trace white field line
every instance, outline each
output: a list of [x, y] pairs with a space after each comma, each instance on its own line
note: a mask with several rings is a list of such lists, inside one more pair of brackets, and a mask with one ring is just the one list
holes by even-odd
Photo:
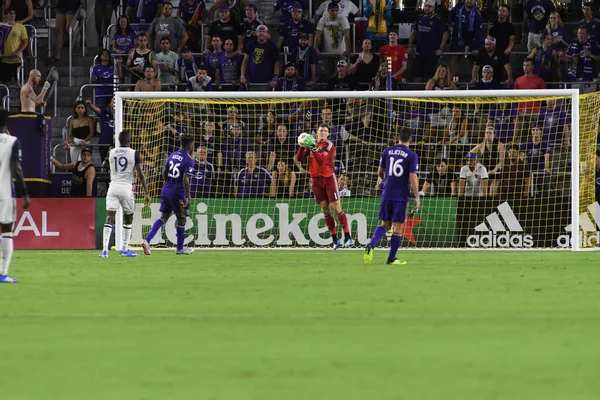
[[600, 315], [595, 316], [568, 314], [545, 314], [541, 313], [531, 314], [497, 315], [460, 314], [450, 313], [427, 314], [421, 313], [394, 313], [372, 314], [335, 314], [313, 313], [285, 314], [255, 314], [251, 313], [231, 314], [207, 313], [0, 313], [0, 320], [5, 319], [96, 319], [100, 320], [107, 319], [141, 319], [158, 320], [162, 319], [181, 320], [264, 320], [282, 319], [303, 320], [436, 320], [572, 320], [576, 319], [595, 320], [600, 320]]

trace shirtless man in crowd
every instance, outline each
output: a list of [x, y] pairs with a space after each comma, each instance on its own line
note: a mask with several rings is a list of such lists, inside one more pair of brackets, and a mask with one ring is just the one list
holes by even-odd
[[50, 86], [50, 82], [45, 82], [39, 95], [35, 94], [34, 88], [41, 83], [41, 74], [39, 70], [34, 69], [30, 71], [28, 81], [23, 86], [20, 91], [21, 112], [36, 112], [36, 107], [39, 106], [43, 107], [46, 106], [44, 99]]

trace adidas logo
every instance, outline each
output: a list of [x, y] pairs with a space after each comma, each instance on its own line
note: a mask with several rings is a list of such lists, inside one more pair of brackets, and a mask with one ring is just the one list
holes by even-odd
[[[581, 236], [580, 239], [581, 247], [597, 247], [600, 243], [600, 233], [597, 228], [600, 228], [600, 203], [595, 202], [587, 207], [588, 212], [585, 212], [579, 215], [579, 224]], [[571, 241], [572, 223], [563, 229], [568, 233], [558, 236], [557, 241], [557, 245], [562, 248], [568, 248], [572, 246]]]
[[534, 243], [532, 235], [522, 235], [523, 229], [508, 202], [504, 202], [497, 207], [498, 212], [493, 212], [486, 217], [487, 225], [485, 221], [475, 227], [475, 232], [481, 232], [481, 234], [475, 234], [467, 237], [467, 246], [473, 248], [532, 248]]

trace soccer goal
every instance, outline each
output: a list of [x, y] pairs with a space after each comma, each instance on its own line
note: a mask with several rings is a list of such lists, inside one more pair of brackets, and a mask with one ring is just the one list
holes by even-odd
[[[325, 248], [332, 244], [320, 209], [313, 199], [307, 165], [296, 160], [297, 138], [301, 132], [314, 133], [321, 122], [327, 124], [336, 150], [335, 168], [342, 206], [347, 215], [357, 247], [363, 248], [378, 223], [379, 196], [384, 188], [377, 175], [379, 157], [383, 148], [392, 144], [396, 131], [405, 126], [413, 131], [412, 147], [419, 156], [421, 206], [417, 214], [407, 216], [402, 247], [420, 249], [588, 249], [597, 248], [600, 208], [595, 198], [596, 162], [595, 152], [599, 125], [600, 94], [579, 95], [576, 90], [504, 91], [268, 92], [221, 92], [217, 93], [165, 92], [116, 92], [115, 131], [126, 129], [132, 132], [132, 147], [140, 152], [154, 201], [149, 208], [138, 202], [131, 243], [140, 243], [159, 214], [163, 165], [169, 153], [177, 149], [179, 135], [192, 135], [195, 139], [196, 174], [191, 177], [191, 198], [185, 245], [201, 248]], [[173, 216], [151, 244], [171, 248], [176, 241]]]

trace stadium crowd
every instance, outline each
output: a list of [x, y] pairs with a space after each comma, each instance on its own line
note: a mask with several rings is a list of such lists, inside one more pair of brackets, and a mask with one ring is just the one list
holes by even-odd
[[[572, 33], [562, 22], [564, 15], [551, 0], [529, 0], [524, 3], [521, 45], [528, 53], [516, 57], [517, 29], [510, 15], [516, 10], [503, 3], [482, 10], [475, 0], [463, 0], [450, 9], [437, 0], [423, 0], [422, 13], [414, 19], [407, 43], [401, 43], [389, 3], [380, 1], [382, 14], [367, 1], [362, 8], [348, 0], [324, 1], [311, 17], [306, 1], [278, 0], [265, 20], [260, 18], [257, 6], [248, 0], [238, 0], [232, 8], [226, 0], [219, 0], [208, 10], [202, 0], [183, 0], [175, 11], [168, 1], [130, 0], [115, 30], [98, 56], [91, 72], [91, 83], [102, 84], [87, 105], [103, 123], [99, 144], [108, 147], [114, 135], [112, 94], [118, 80], [120, 90], [151, 91], [309, 91], [509, 89], [543, 89], [557, 87], [576, 87], [583, 93], [598, 90], [600, 49], [596, 41], [600, 25], [593, 2], [582, 3], [583, 18]], [[390, 133], [404, 126], [413, 130], [413, 145], [421, 159], [422, 192], [431, 195], [486, 196], [530, 196], [568, 189], [571, 104], [567, 100], [513, 103], [496, 100], [460, 103], [350, 99], [346, 100], [291, 102], [261, 106], [240, 103], [193, 105], [168, 102], [162, 115], [141, 115], [133, 104], [125, 113], [124, 126], [142, 132], [136, 144], [142, 147], [150, 182], [157, 182], [152, 195], [157, 195], [160, 171], [165, 155], [172, 151], [178, 134], [195, 135], [198, 170], [194, 184], [195, 196], [311, 196], [305, 169], [295, 158], [296, 136], [301, 132], [314, 132], [320, 122], [330, 125], [330, 138], [337, 146], [337, 172], [344, 195], [377, 195], [379, 190], [375, 172], [380, 151], [391, 139]], [[78, 103], [75, 108], [66, 145], [84, 147], [90, 142], [83, 134]], [[357, 24], [363, 15], [368, 22], [357, 54], [352, 52], [351, 23]], [[281, 14], [276, 40], [270, 20], [276, 12]], [[387, 22], [376, 21], [375, 14], [385, 16]], [[208, 24], [208, 32], [202, 36], [202, 23]], [[390, 59], [391, 79], [387, 74]]]

